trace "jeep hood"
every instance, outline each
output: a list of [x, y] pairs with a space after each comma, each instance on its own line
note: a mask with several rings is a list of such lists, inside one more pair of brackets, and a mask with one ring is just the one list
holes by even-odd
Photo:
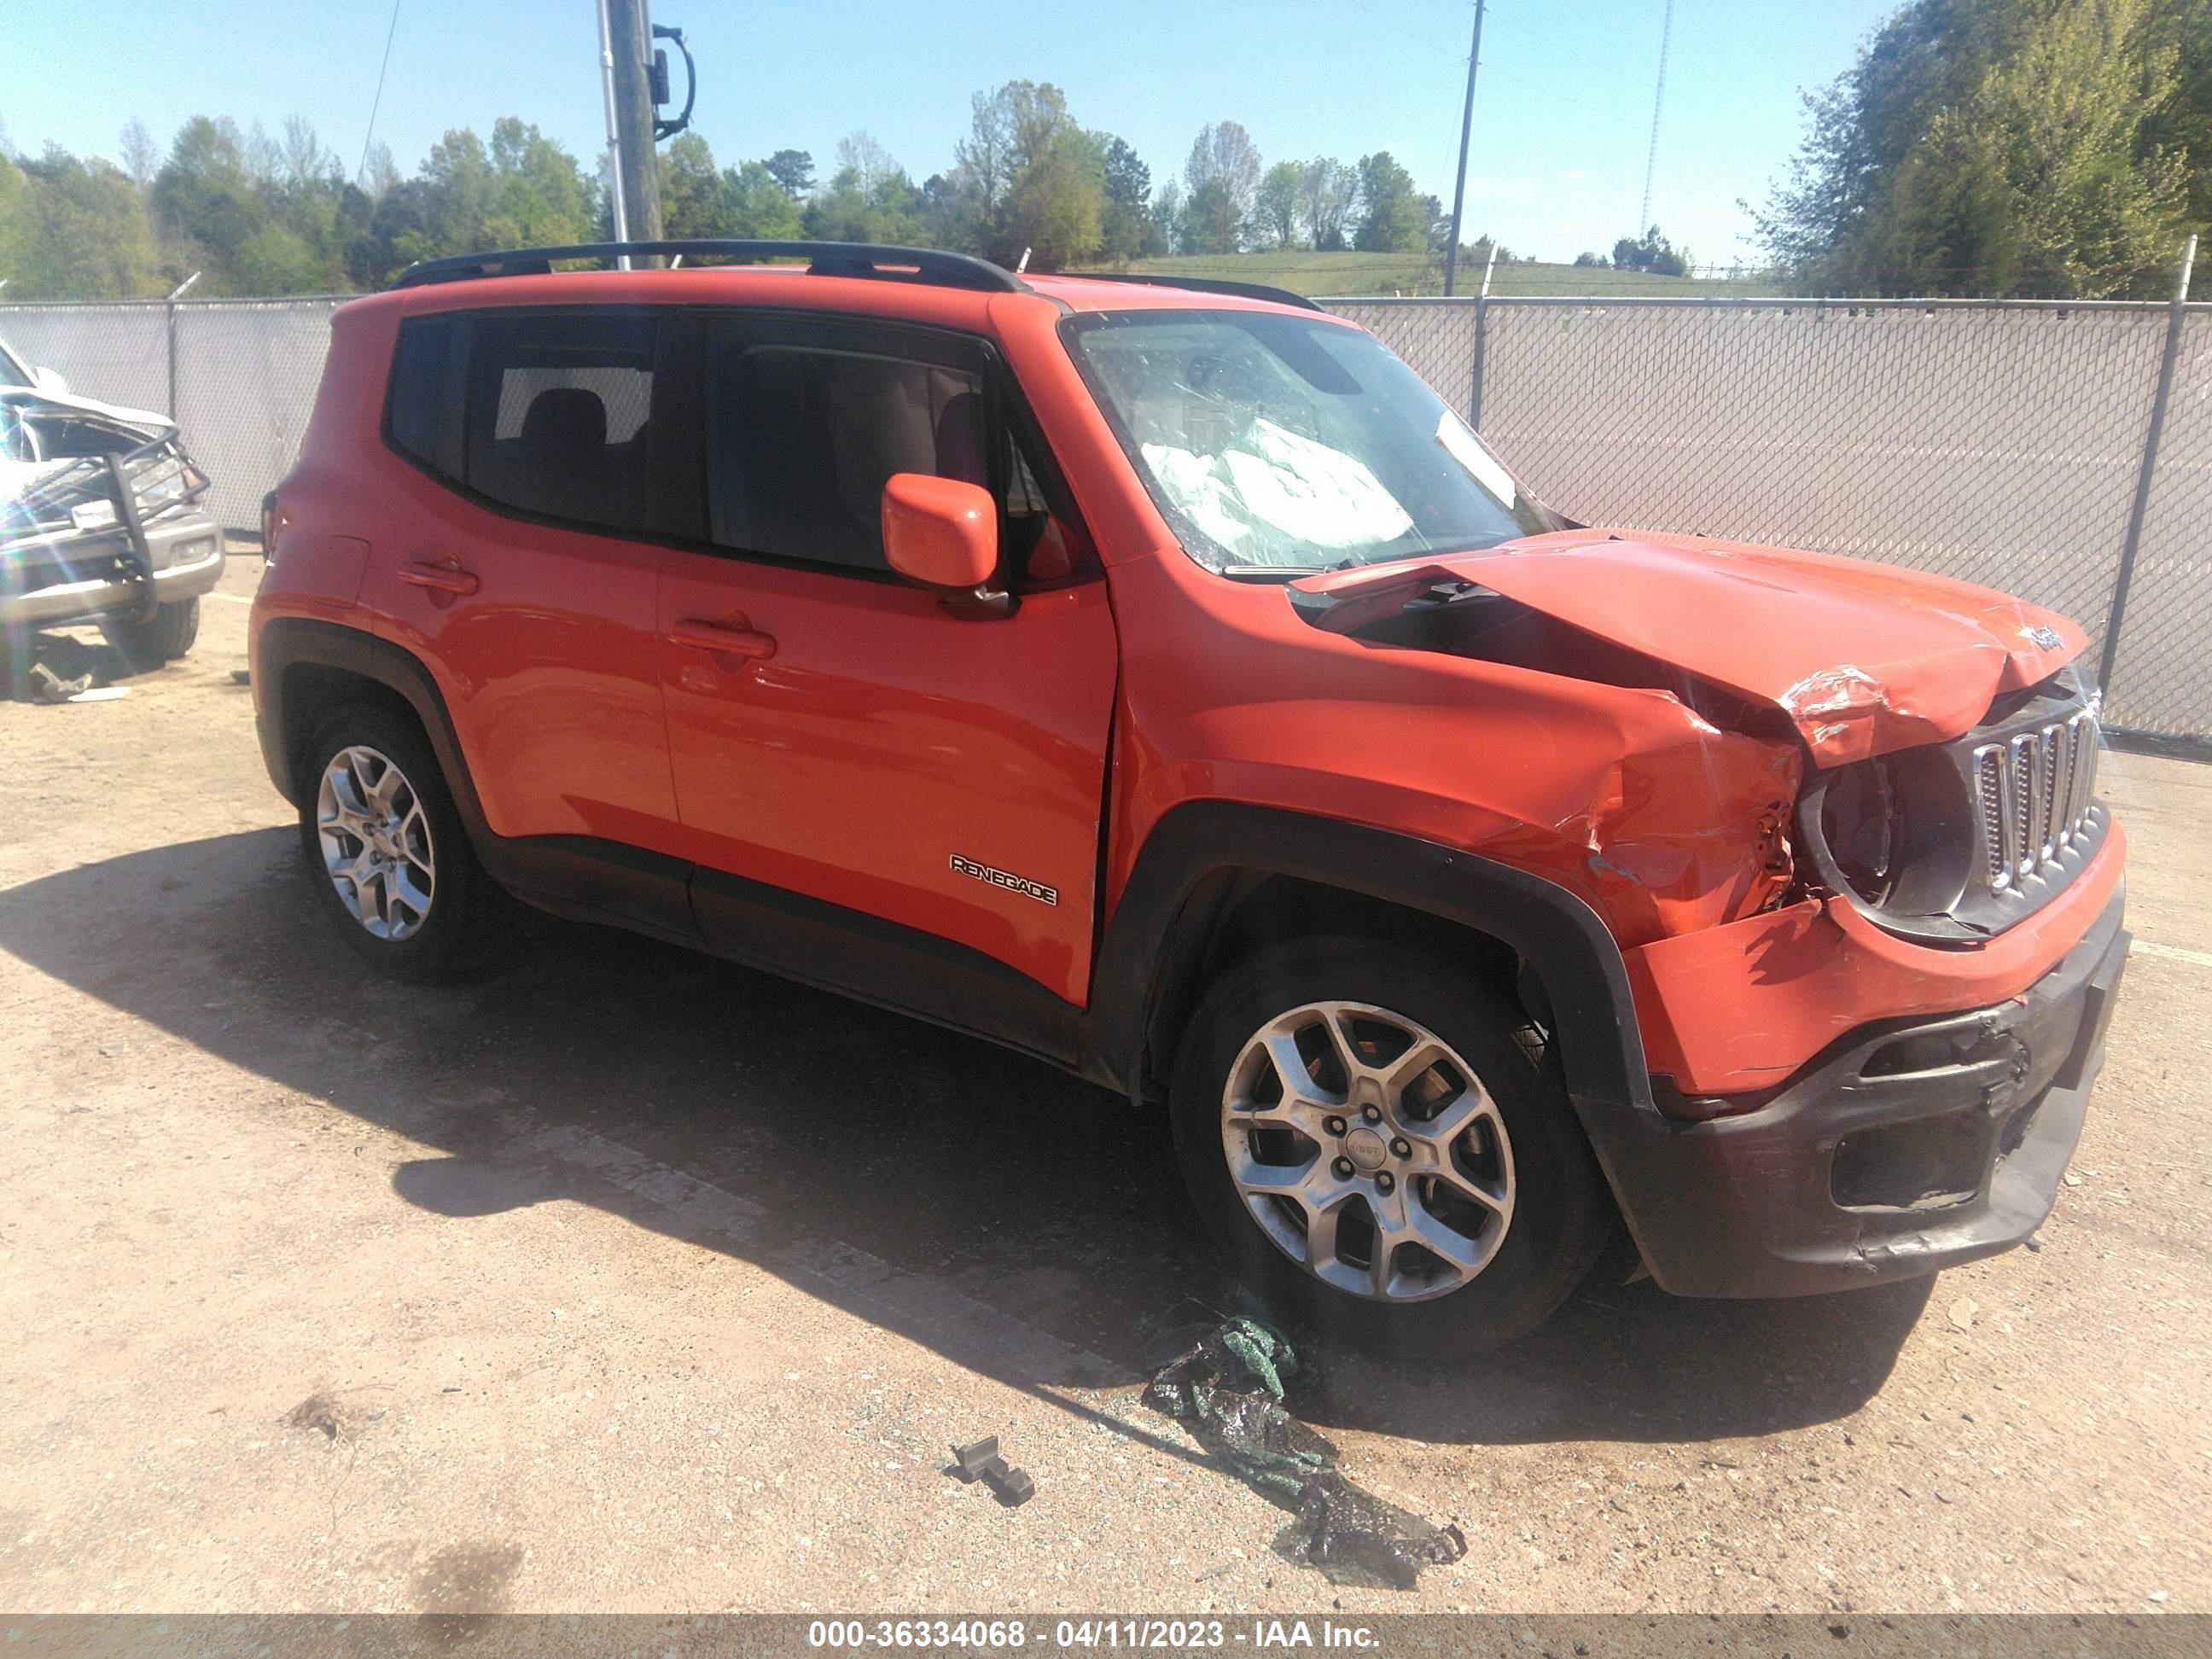
[[1871, 562], [1707, 538], [1580, 530], [1524, 539], [1482, 552], [1431, 557], [1310, 577], [1292, 584], [1294, 601], [1316, 626], [1348, 633], [1442, 583], [1468, 583], [1785, 714], [1822, 768], [1961, 736], [1981, 720], [1996, 696], [2037, 684], [2073, 659], [2087, 645], [2081, 629], [2059, 615], [1977, 586]]

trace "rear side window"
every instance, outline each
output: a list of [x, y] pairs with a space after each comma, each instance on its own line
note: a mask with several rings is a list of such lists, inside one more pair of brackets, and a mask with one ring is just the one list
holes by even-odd
[[592, 526], [635, 532], [650, 531], [656, 324], [650, 316], [566, 313], [550, 311], [524, 316], [471, 320], [466, 408], [465, 483], [489, 499], [523, 511]]
[[387, 428], [392, 444], [440, 476], [503, 507], [593, 528], [645, 533], [664, 527], [654, 461], [653, 414], [659, 389], [656, 364], [656, 321], [650, 316], [546, 310], [523, 316], [438, 316], [413, 319], [403, 325], [393, 360]]
[[708, 468], [710, 535], [716, 544], [775, 557], [879, 570], [887, 568], [881, 536], [880, 505], [884, 484], [895, 473], [919, 471], [992, 486], [981, 380], [977, 374], [945, 365], [861, 351], [756, 343], [727, 346], [711, 357], [707, 384]]

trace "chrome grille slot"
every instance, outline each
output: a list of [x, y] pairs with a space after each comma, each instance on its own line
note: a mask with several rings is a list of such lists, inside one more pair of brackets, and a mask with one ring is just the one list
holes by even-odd
[[1992, 885], [2000, 884], [2007, 873], [2008, 861], [2003, 842], [1994, 828], [2002, 823], [2004, 793], [2002, 755], [1996, 745], [1988, 745], [1978, 750], [1975, 757], [1975, 786], [1987, 861], [1987, 878]]
[[1996, 891], [2015, 891], [2089, 833], [2100, 732], [2094, 709], [2083, 708], [2064, 720], [1977, 748], [1972, 756], [1973, 787], [1990, 886]]

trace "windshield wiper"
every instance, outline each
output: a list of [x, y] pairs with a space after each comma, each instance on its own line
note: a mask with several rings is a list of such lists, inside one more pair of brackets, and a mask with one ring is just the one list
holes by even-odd
[[1328, 569], [1334, 568], [1313, 565], [1280, 565], [1233, 562], [1220, 568], [1217, 573], [1231, 580], [1251, 581], [1272, 580], [1286, 582], [1324, 573]]

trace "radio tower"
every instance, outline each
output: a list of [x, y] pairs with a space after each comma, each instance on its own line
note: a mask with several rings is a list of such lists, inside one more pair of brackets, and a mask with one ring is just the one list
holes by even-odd
[[1651, 222], [1651, 201], [1656, 150], [1664, 91], [1674, 0], [1667, 0], [1665, 10], [1650, 139], [1647, 155], [1647, 165], [1641, 214], [1635, 229], [1639, 239], [1648, 233]]

